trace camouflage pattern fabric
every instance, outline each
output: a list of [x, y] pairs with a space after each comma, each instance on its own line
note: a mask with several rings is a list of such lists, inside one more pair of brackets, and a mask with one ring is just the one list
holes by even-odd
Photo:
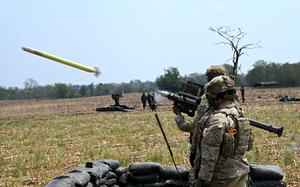
[[221, 66], [217, 65], [212, 65], [214, 66], [211, 66], [207, 69], [206, 74], [208, 82], [212, 80], [213, 78], [218, 76], [221, 75], [225, 75], [227, 74], [225, 68]]
[[[248, 187], [249, 185], [249, 183], [247, 174], [234, 178], [230, 179], [226, 179], [214, 180], [210, 182], [204, 182], [202, 185], [202, 187]], [[195, 186], [197, 187], [197, 185]]]
[[229, 157], [219, 154], [221, 150], [221, 146], [223, 141], [223, 136], [225, 132], [226, 127], [230, 126], [236, 122], [229, 116], [225, 114], [228, 114], [238, 117], [244, 115], [240, 109], [235, 101], [230, 101], [230, 103], [226, 103], [226, 106], [221, 107], [219, 111], [215, 111], [213, 114], [206, 113], [201, 120], [209, 119], [205, 122], [205, 127], [203, 131], [201, 142], [197, 144], [197, 148], [194, 172], [196, 172], [193, 177], [197, 176], [198, 179], [205, 181], [206, 186], [217, 186], [216, 184], [220, 183], [219, 187], [220, 186], [232, 186], [230, 185], [221, 184], [229, 179], [236, 180], [249, 172], [249, 166], [245, 158], [245, 154], [236, 154], [231, 157]]

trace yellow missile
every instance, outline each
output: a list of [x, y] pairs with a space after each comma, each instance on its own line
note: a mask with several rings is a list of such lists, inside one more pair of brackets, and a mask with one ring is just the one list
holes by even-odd
[[24, 47], [22, 47], [22, 51], [23, 50], [30, 53], [46, 58], [63, 64], [79, 69], [83, 70], [83, 71], [95, 73], [95, 77], [96, 76], [100, 75], [100, 72], [98, 68], [96, 67], [92, 68], [88, 66], [83, 65], [73, 61], [64, 59], [60, 57], [44, 52], [41, 52], [30, 48]]

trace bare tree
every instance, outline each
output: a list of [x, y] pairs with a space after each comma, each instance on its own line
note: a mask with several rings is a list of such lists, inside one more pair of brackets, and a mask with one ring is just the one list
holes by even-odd
[[238, 30], [232, 29], [228, 27], [220, 26], [222, 27], [210, 27], [209, 30], [215, 32], [222, 37], [226, 41], [217, 43], [218, 44], [222, 44], [230, 46], [233, 53], [231, 58], [228, 60], [232, 60], [233, 64], [233, 73], [234, 79], [236, 79], [239, 65], [239, 60], [242, 55], [246, 54], [246, 50], [261, 47], [257, 44], [259, 44], [259, 42], [253, 43], [249, 43], [242, 45], [240, 43], [243, 38], [247, 35], [241, 28], [236, 29]]

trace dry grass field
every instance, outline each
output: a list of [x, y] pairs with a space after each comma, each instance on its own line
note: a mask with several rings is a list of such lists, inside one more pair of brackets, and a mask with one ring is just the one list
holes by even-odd
[[[108, 96], [73, 99], [46, 100], [0, 101], [0, 186], [42, 186], [48, 183], [53, 177], [64, 174], [79, 165], [94, 159], [115, 159], [121, 161], [123, 166], [136, 161], [152, 161], [161, 163], [165, 165], [172, 165], [171, 159], [153, 113], [149, 109], [143, 110], [141, 106], [139, 93], [125, 95], [121, 100], [121, 104], [137, 107], [135, 111], [126, 113], [119, 112], [103, 113], [94, 111], [97, 105], [104, 105], [113, 104], [112, 99]], [[247, 116], [254, 119], [284, 127], [284, 132], [280, 138], [275, 134], [253, 127], [255, 134], [255, 147], [248, 155], [249, 162], [259, 164], [272, 164], [280, 166], [286, 174], [285, 179], [289, 187], [300, 187], [300, 102], [282, 103], [277, 100], [280, 95], [288, 95], [300, 98], [300, 88], [270, 89], [254, 89], [246, 88], [246, 102], [241, 104]], [[189, 151], [188, 134], [178, 130], [174, 121], [175, 116], [171, 111], [172, 102], [164, 100], [159, 104], [157, 112], [160, 117], [178, 165], [189, 166], [188, 157]]]

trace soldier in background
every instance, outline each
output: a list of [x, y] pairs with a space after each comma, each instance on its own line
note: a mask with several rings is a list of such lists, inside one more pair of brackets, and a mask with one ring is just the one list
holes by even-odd
[[245, 152], [251, 150], [253, 142], [253, 136], [250, 129], [246, 129], [249, 122], [246, 118], [243, 118], [243, 112], [236, 101], [236, 90], [234, 81], [227, 76], [219, 76], [208, 82], [206, 90], [206, 96], [208, 100], [209, 106], [214, 111], [211, 113], [205, 113], [200, 120], [200, 136], [199, 141], [197, 144], [196, 156], [193, 167], [190, 174], [190, 183], [196, 187], [248, 187], [248, 181], [249, 165], [245, 157]]
[[155, 93], [152, 93], [151, 98], [151, 107], [152, 113], [154, 111], [155, 112], [157, 108], [157, 102], [155, 98]]
[[244, 93], [245, 95], [245, 90], [243, 86], [242, 85], [240, 89], [242, 100], [243, 103], [245, 101], [245, 97]]
[[148, 91], [147, 99], [150, 110], [151, 109], [152, 103], [152, 97]]
[[141, 100], [143, 107], [143, 109], [145, 109], [147, 100], [147, 95], [146, 97], [145, 92], [143, 92], [141, 96]]
[[[200, 125], [199, 122], [205, 112], [209, 112], [210, 110], [208, 106], [208, 102], [204, 90], [204, 94], [201, 97], [201, 102], [197, 108], [197, 112], [194, 119], [190, 121], [185, 121], [184, 117], [180, 112], [178, 108], [174, 107], [173, 108], [173, 112], [176, 114], [175, 121], [179, 129], [185, 132], [189, 132], [190, 134], [190, 141], [191, 145], [190, 150], [190, 156], [189, 160], [192, 167], [193, 166], [196, 153], [196, 144], [199, 140], [198, 141], [199, 135], [199, 128], [194, 128]], [[226, 73], [225, 69], [221, 66], [216, 65], [209, 67], [206, 72], [207, 80], [208, 82], [212, 80], [214, 78], [220, 75], [225, 75]], [[206, 84], [203, 89], [206, 90]]]

